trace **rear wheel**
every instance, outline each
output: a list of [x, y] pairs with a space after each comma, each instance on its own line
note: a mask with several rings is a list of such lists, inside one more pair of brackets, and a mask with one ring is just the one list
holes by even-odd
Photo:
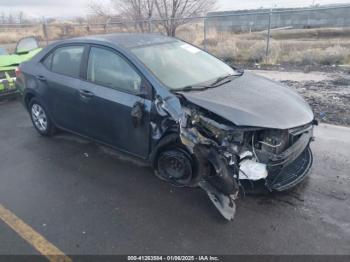
[[36, 130], [37, 130], [40, 135], [46, 136], [50, 136], [54, 134], [55, 130], [54, 124], [52, 122], [45, 108], [38, 100], [34, 98], [30, 102], [29, 108], [31, 119]]

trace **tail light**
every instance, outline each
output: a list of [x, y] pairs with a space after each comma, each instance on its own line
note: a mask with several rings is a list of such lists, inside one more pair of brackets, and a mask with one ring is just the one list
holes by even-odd
[[21, 71], [19, 67], [18, 66], [15, 70], [15, 73], [16, 77], [19, 77], [21, 73]]

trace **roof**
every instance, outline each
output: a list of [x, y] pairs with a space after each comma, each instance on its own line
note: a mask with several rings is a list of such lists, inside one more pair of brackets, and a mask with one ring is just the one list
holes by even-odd
[[74, 39], [81, 39], [89, 41], [104, 41], [112, 43], [116, 45], [122, 46], [126, 48], [132, 48], [141, 46], [159, 44], [174, 41], [174, 38], [167, 37], [160, 34], [137, 33], [118, 33], [114, 34], [107, 34], [87, 36], [76, 38]]

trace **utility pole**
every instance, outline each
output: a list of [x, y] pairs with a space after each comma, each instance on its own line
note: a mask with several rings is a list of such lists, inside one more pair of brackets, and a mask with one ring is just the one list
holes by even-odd
[[264, 62], [268, 63], [269, 49], [270, 42], [271, 30], [271, 20], [272, 12], [272, 8], [271, 8], [269, 13], [268, 26], [267, 40], [266, 51], [266, 61]]
[[204, 33], [204, 42], [203, 40], [204, 44], [204, 49], [206, 52], [208, 48], [207, 47], [207, 20], [205, 16], [204, 18], [204, 22], [203, 20], [204, 24], [204, 29], [203, 27]]
[[43, 21], [42, 26], [44, 38], [46, 42], [46, 45], [48, 45], [48, 37], [47, 26], [47, 22], [45, 17], [42, 18]]

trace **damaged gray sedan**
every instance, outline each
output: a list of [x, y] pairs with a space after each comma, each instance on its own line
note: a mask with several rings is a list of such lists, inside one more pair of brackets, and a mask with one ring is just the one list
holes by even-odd
[[273, 81], [233, 68], [211, 55], [189, 44], [176, 39], [158, 35], [142, 34], [115, 34], [67, 40], [50, 45], [28, 62], [22, 64], [18, 70], [16, 84], [23, 95], [23, 101], [38, 132], [46, 136], [54, 134], [57, 128], [76, 133], [146, 160], [152, 164], [158, 177], [176, 186], [199, 187], [204, 190], [225, 219], [232, 220], [235, 214], [235, 201], [239, 192], [280, 191], [292, 188], [304, 179], [312, 164], [312, 154], [309, 145], [313, 138], [314, 115], [308, 104], [294, 91]]

